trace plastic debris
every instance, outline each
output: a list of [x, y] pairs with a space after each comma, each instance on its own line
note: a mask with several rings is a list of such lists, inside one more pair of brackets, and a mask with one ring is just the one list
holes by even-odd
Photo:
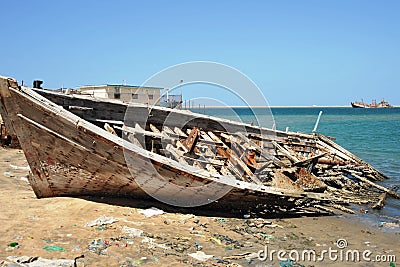
[[276, 237], [271, 234], [259, 233], [261, 237], [262, 236], [263, 238], [272, 239], [276, 239], [274, 238]]
[[117, 219], [103, 215], [103, 216], [100, 217], [90, 222], [86, 223], [86, 226], [92, 227], [93, 226], [99, 226], [109, 224], [111, 224], [118, 221]]
[[63, 252], [66, 250], [63, 248], [58, 246], [52, 245], [51, 246], [47, 246], [43, 247], [44, 250], [49, 251], [59, 251]]
[[18, 247], [19, 247], [19, 243], [17, 242], [11, 242], [8, 246], [13, 248]]
[[108, 241], [100, 240], [102, 239], [98, 239], [96, 240], [92, 240], [88, 247], [89, 250], [94, 253], [100, 255], [105, 255], [105, 251], [110, 245]]
[[281, 261], [279, 264], [280, 267], [303, 267], [305, 266], [301, 264], [292, 260], [283, 260], [285, 261]]
[[30, 167], [28, 166], [17, 166], [12, 164], [8, 165], [13, 169], [18, 170], [22, 170], [29, 171], [30, 169]]
[[242, 253], [229, 256], [223, 257], [224, 260], [233, 260], [242, 259], [244, 258], [248, 260], [258, 258], [258, 254], [257, 253], [249, 252], [244, 252], [246, 253]]
[[271, 227], [272, 224], [273, 226], [272, 222], [259, 218], [252, 220], [248, 220], [247, 223], [248, 226], [251, 227], [261, 228], [266, 227]]
[[139, 237], [143, 234], [143, 230], [138, 229], [125, 226], [123, 226], [122, 229], [122, 231], [126, 233], [131, 237]]
[[141, 214], [145, 215], [148, 218], [153, 217], [151, 216], [161, 215], [165, 212], [164, 211], [159, 209], [155, 207], [153, 207], [143, 210], [139, 210], [138, 213]]
[[21, 182], [22, 181], [26, 181], [25, 182], [29, 183], [29, 181], [27, 177], [20, 177]]
[[73, 260], [63, 259], [59, 259], [51, 260], [39, 257], [19, 256], [8, 256], [5, 262], [2, 262], [2, 266], [7, 267], [39, 267], [37, 266], [44, 267], [73, 267], [75, 261]]
[[217, 264], [229, 264], [229, 261], [225, 260], [215, 257], [212, 259], [217, 261]]
[[244, 218], [247, 219], [251, 217], [250, 214], [247, 214], [243, 215]]
[[214, 256], [215, 255], [208, 255], [203, 252], [203, 251], [198, 251], [194, 253], [189, 253], [188, 256], [189, 256], [196, 259], [197, 260], [202, 261], [206, 261]]
[[7, 171], [3, 173], [4, 176], [10, 178], [10, 177], [14, 177], [14, 175], [9, 171]]
[[170, 249], [172, 248], [165, 244], [159, 244], [155, 242], [154, 243], [155, 239], [147, 237], [143, 237], [142, 241], [140, 242], [143, 243], [148, 243], [148, 249], [155, 249], [153, 248], [158, 247], [162, 249]]
[[201, 250], [202, 250], [203, 246], [200, 245], [200, 243], [196, 242], [195, 241], [194, 245], [198, 251]]
[[213, 240], [220, 245], [230, 246], [234, 248], [239, 248], [243, 246], [237, 241], [225, 235], [215, 234], [214, 234], [212, 239], [210, 240]]

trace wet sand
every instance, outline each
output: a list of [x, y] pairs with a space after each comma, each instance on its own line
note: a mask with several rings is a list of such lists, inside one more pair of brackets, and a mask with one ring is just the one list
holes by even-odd
[[[331, 216], [288, 218], [246, 218], [240, 213], [233, 215], [229, 213], [211, 211], [204, 208], [196, 210], [174, 209], [157, 202], [150, 203], [131, 199], [91, 197], [74, 198], [64, 197], [37, 199], [27, 181], [28, 165], [21, 150], [0, 148], [0, 224], [0, 266], [9, 266], [7, 256], [19, 256], [42, 257], [48, 259], [72, 259], [84, 255], [75, 261], [77, 266], [240, 266], [279, 266], [285, 263], [277, 258], [277, 253], [273, 253], [273, 259], [261, 260], [257, 254], [261, 250], [283, 250], [295, 257], [297, 250], [301, 257], [302, 250], [315, 250], [317, 261], [297, 261], [305, 266], [391, 266], [389, 262], [373, 262], [376, 255], [387, 257], [395, 255], [400, 263], [400, 230], [395, 224], [389, 233], [387, 227], [374, 227], [360, 222], [359, 215], [349, 216]], [[345, 253], [349, 250], [358, 250], [361, 256], [359, 262], [340, 261], [340, 251]], [[157, 207], [165, 213], [148, 218], [139, 212], [151, 207]], [[103, 216], [105, 224], [90, 226], [85, 224]], [[188, 254], [201, 255], [202, 252], [210, 256], [208, 260], [203, 261]], [[346, 239], [347, 247], [338, 249], [337, 239]], [[339, 250], [330, 257], [322, 250]], [[363, 259], [361, 254], [368, 249], [372, 252]], [[292, 262], [290, 266], [300, 266]], [[338, 259], [334, 260], [336, 254]]]

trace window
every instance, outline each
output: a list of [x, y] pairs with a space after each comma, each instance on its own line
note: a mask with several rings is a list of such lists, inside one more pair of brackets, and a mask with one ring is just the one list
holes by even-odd
[[136, 93], [132, 93], [132, 99], [138, 99], [138, 94]]
[[153, 94], [149, 94], [148, 96], [149, 100], [153, 100]]

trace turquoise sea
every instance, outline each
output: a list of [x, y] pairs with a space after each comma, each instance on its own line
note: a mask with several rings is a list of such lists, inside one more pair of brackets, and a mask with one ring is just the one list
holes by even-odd
[[[252, 121], [259, 124], [270, 128], [275, 126], [276, 129], [285, 131], [288, 126], [290, 131], [311, 133], [313, 129], [319, 113], [321, 110], [323, 112], [316, 132], [336, 138], [336, 142], [348, 150], [355, 154], [391, 178], [381, 183], [388, 187], [400, 186], [400, 108], [380, 109], [356, 109], [349, 107], [302, 107], [298, 108], [286, 107], [284, 108], [271, 108], [271, 112], [264, 108], [207, 108], [193, 111], [224, 118], [238, 120], [248, 123]], [[371, 216], [376, 215], [379, 220], [384, 220], [385, 216], [394, 217], [400, 220], [400, 200], [395, 200], [391, 198], [387, 200], [387, 206], [380, 212], [371, 211]]]

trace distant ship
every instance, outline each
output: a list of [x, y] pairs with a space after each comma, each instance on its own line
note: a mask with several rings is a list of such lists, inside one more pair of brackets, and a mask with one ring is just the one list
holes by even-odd
[[371, 104], [364, 103], [363, 100], [360, 102], [351, 102], [351, 106], [354, 108], [392, 108], [393, 106], [383, 99], [382, 99], [380, 103], [377, 103], [376, 100], [373, 100]]

